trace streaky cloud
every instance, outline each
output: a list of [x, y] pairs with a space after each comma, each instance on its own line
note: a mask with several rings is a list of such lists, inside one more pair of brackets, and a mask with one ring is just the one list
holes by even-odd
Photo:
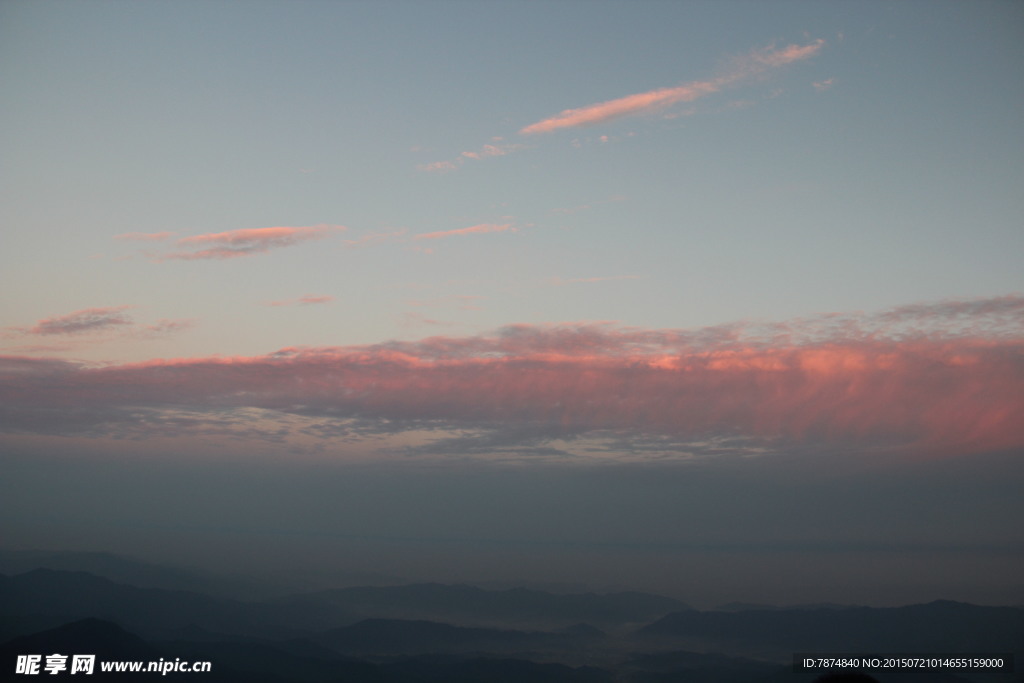
[[201, 234], [180, 239], [175, 243], [179, 250], [168, 253], [152, 255], [155, 260], [200, 260], [204, 259], [221, 260], [254, 255], [312, 240], [325, 238], [334, 232], [345, 230], [344, 226], [320, 224], [312, 226], [282, 226], [236, 230], [217, 233]]
[[680, 102], [690, 102], [720, 91], [725, 87], [756, 76], [768, 70], [808, 58], [816, 54], [824, 44], [824, 40], [819, 39], [807, 45], [790, 45], [780, 49], [771, 47], [755, 51], [744, 57], [736, 59], [729, 70], [719, 77], [701, 81], [695, 81], [679, 86], [662, 88], [563, 111], [557, 115], [526, 126], [519, 131], [522, 136], [552, 132], [560, 129], [594, 125], [619, 118], [658, 111]]
[[464, 228], [426, 233], [415, 235], [414, 239], [420, 240], [425, 239], [437, 239], [474, 234], [492, 233], [510, 231], [516, 231], [511, 223], [502, 224], [484, 223]]
[[503, 138], [495, 137], [488, 143], [476, 150], [469, 150], [461, 152], [454, 160], [441, 160], [418, 166], [419, 170], [429, 172], [447, 172], [456, 170], [468, 160], [479, 161], [487, 158], [505, 156], [524, 148], [522, 144], [502, 142]]
[[80, 310], [65, 315], [52, 317], [40, 320], [32, 327], [26, 330], [29, 334], [42, 335], [74, 335], [104, 331], [133, 324], [132, 318], [122, 313], [130, 306], [119, 306], [115, 307], [99, 307]]
[[[139, 324], [131, 317], [123, 312], [134, 307], [125, 305], [114, 307], [94, 307], [73, 312], [69, 314], [42, 319], [33, 326], [8, 328], [14, 332], [14, 336], [29, 335], [38, 335], [47, 336], [60, 335], [78, 340], [89, 335], [116, 332], [115, 337], [132, 337], [150, 339], [168, 336], [192, 328], [196, 324], [194, 320], [180, 320], [161, 319], [152, 324]], [[68, 350], [69, 347], [53, 347], [48, 350]], [[46, 351], [47, 347], [36, 347]], [[22, 347], [28, 350], [33, 347]]]

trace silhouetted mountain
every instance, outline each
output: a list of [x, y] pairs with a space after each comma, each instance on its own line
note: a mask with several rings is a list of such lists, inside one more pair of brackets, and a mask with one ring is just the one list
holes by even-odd
[[[1015, 652], [1020, 659], [1024, 642], [1024, 608], [984, 607], [946, 601], [896, 608], [816, 606], [697, 612], [670, 598], [639, 593], [556, 595], [528, 589], [489, 591], [474, 587], [425, 584], [385, 588], [362, 587], [321, 592], [265, 602], [230, 600], [191, 592], [129, 586], [85, 573], [38, 569], [16, 576], [0, 576], [0, 641], [3, 632], [21, 634], [0, 647], [8, 668], [18, 654], [79, 653], [117, 661], [196, 660], [215, 662], [215, 671], [201, 677], [208, 682], [270, 683], [459, 683], [463, 681], [602, 683], [614, 680], [626, 683], [812, 683], [815, 672], [793, 672], [788, 663], [795, 652]], [[889, 673], [878, 680], [911, 683], [1019, 683], [1023, 678], [959, 672]], [[651, 623], [637, 631], [625, 628], [653, 612]], [[96, 678], [125, 680], [124, 673]]]
[[602, 638], [606, 636], [605, 632], [595, 627], [585, 623], [577, 623], [560, 629], [559, 632], [575, 637], [594, 638]]
[[[57, 653], [68, 655], [68, 666], [72, 654], [95, 655], [93, 674], [70, 674], [64, 670], [63, 675], [84, 676], [83, 680], [122, 681], [134, 680], [131, 674], [121, 671], [103, 672], [103, 663], [118, 662], [138, 662], [145, 666], [152, 662], [211, 662], [211, 671], [198, 674], [189, 672], [173, 673], [146, 672], [145, 678], [172, 681], [194, 681], [198, 678], [213, 683], [293, 683], [331, 680], [341, 675], [353, 681], [377, 681], [376, 668], [368, 663], [346, 661], [334, 655], [311, 657], [291, 654], [274, 645], [250, 643], [226, 643], [197, 645], [188, 643], [150, 643], [110, 622], [96, 619], [85, 619], [42, 632], [16, 638], [0, 646], [0, 659], [6, 671], [12, 671], [17, 656], [29, 654], [46, 655]], [[50, 677], [42, 669], [39, 676]], [[144, 674], [136, 674], [140, 681]], [[348, 677], [355, 672], [358, 677]]]
[[645, 623], [672, 612], [690, 609], [684, 603], [668, 597], [634, 592], [626, 592], [601, 595], [592, 593], [559, 595], [521, 588], [499, 591], [489, 591], [466, 585], [416, 584], [396, 587], [354, 587], [294, 596], [280, 601], [287, 604], [328, 603], [345, 612], [371, 618], [424, 619], [475, 625], [513, 625], [535, 628], [559, 628], [582, 622], [593, 624], [615, 626]]
[[758, 610], [741, 612], [706, 612], [688, 611], [673, 613], [641, 629], [638, 633], [643, 636], [680, 639], [696, 639], [710, 643], [763, 648], [792, 652], [814, 651], [829, 652], [1011, 652], [1024, 646], [1024, 609], [1008, 607], [985, 607], [947, 601], [938, 601], [927, 604], [895, 608], [882, 608]]
[[4, 644], [0, 648], [6, 658], [8, 654], [49, 653], [57, 652], [64, 653], [95, 654], [100, 658], [126, 660], [158, 660], [164, 653], [130, 632], [111, 622], [93, 618], [87, 618], [44, 631], [14, 638]]

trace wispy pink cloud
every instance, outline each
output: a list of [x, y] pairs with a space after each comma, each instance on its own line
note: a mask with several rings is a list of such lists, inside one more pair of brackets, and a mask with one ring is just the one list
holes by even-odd
[[[114, 337], [131, 337], [149, 339], [171, 335], [195, 327], [195, 321], [182, 319], [176, 320], [162, 319], [152, 324], [137, 324], [133, 318], [125, 313], [132, 306], [119, 306], [117, 307], [99, 307], [80, 310], [69, 314], [42, 319], [32, 327], [8, 328], [18, 335], [40, 335], [47, 336], [58, 335], [70, 337], [84, 337], [95, 334], [115, 333]], [[67, 350], [71, 347], [55, 347], [49, 350]], [[46, 347], [35, 347], [44, 351]]]
[[335, 232], [345, 230], [345, 226], [321, 225], [298, 227], [284, 226], [238, 230], [198, 235], [179, 239], [175, 244], [181, 250], [169, 253], [155, 255], [156, 260], [167, 260], [228, 259], [264, 253], [273, 249], [290, 246], [306, 241], [324, 238]]
[[43, 319], [25, 331], [36, 335], [73, 335], [106, 331], [115, 328], [126, 326], [133, 324], [131, 317], [122, 313], [131, 306], [119, 306], [117, 307], [101, 307], [85, 309], [73, 312], [69, 314]]
[[502, 142], [502, 137], [495, 137], [487, 144], [476, 150], [462, 151], [459, 156], [453, 160], [443, 160], [421, 165], [417, 168], [423, 171], [432, 172], [447, 172], [455, 170], [469, 160], [477, 161], [492, 157], [505, 156], [525, 147], [523, 144]]
[[444, 231], [418, 234], [413, 238], [418, 240], [427, 239], [441, 239], [450, 237], [474, 234], [491, 233], [509, 231], [516, 231], [511, 223], [501, 224], [484, 223], [468, 227]]
[[441, 161], [437, 161], [421, 165], [418, 168], [423, 171], [430, 172], [446, 172], [456, 170], [458, 167], [458, 163], [451, 161], [443, 160]]
[[[735, 439], [755, 441], [766, 451], [807, 448], [823, 454], [832, 449], [966, 455], [996, 449], [1024, 448], [1024, 321], [1024, 296], [972, 302], [948, 302], [896, 309], [876, 315], [844, 314], [751, 327], [738, 325], [692, 330], [650, 330], [609, 325], [515, 325], [481, 336], [446, 336], [369, 346], [284, 350], [262, 357], [172, 359], [98, 368], [17, 357], [0, 359], [0, 430], [57, 433], [137, 430], [140, 411], [190, 410], [214, 415], [255, 409], [342, 426], [356, 423], [365, 435], [428, 430], [444, 435], [501, 433], [506, 441], [629, 441], [663, 437], [683, 445]], [[458, 439], [447, 438], [445, 448], [458, 448]]]
[[565, 110], [555, 116], [537, 122], [520, 129], [520, 134], [527, 135], [550, 132], [561, 129], [592, 125], [624, 117], [658, 111], [680, 102], [690, 102], [717, 92], [725, 87], [747, 79], [774, 68], [811, 57], [819, 51], [825, 42], [820, 39], [807, 45], [790, 45], [780, 49], [771, 47], [755, 51], [744, 57], [736, 59], [728, 72], [716, 78], [702, 81], [694, 81], [680, 86], [657, 89], [578, 108]]
[[524, 147], [522, 144], [509, 144], [487, 144], [477, 151], [465, 151], [461, 153], [461, 156], [468, 159], [478, 160], [490, 157], [504, 156]]

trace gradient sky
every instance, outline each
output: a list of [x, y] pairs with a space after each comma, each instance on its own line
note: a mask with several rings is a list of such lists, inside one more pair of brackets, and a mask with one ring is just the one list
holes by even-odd
[[195, 2], [0, 2], [0, 221], [0, 445], [5, 459], [3, 536], [16, 547], [104, 549], [209, 566], [274, 565], [284, 551], [314, 564], [441, 580], [552, 578], [662, 590], [693, 601], [824, 599], [884, 603], [945, 597], [994, 602], [1024, 602], [1024, 467], [1024, 130], [1024, 6], [1011, 2]]

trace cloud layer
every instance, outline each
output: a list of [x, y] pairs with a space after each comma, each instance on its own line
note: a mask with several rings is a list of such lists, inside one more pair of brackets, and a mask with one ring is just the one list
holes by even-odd
[[592, 125], [627, 116], [653, 112], [680, 102], [690, 102], [719, 91], [725, 87], [755, 76], [768, 70], [808, 58], [816, 54], [825, 43], [820, 39], [807, 45], [792, 45], [779, 49], [772, 47], [757, 51], [743, 58], [737, 59], [726, 73], [714, 79], [693, 82], [674, 87], [657, 89], [578, 108], [565, 110], [555, 116], [537, 122], [520, 129], [520, 134], [527, 135], [550, 132], [564, 128]]
[[707, 450], [732, 442], [767, 448], [920, 449], [931, 452], [966, 453], [1024, 445], [1024, 332], [1021, 325], [1024, 297], [1008, 297], [976, 302], [953, 302], [899, 308], [873, 316], [834, 316], [753, 327], [739, 325], [695, 330], [646, 330], [605, 325], [510, 326], [484, 336], [432, 338], [370, 346], [283, 350], [263, 357], [181, 359], [96, 368], [55, 361], [8, 357], [0, 364], [2, 427], [7, 432], [63, 433], [87, 427], [89, 432], [115, 434], [126, 428], [146, 431], [181, 409], [216, 418], [230, 414], [235, 422], [251, 409], [306, 419], [304, 434], [388, 434], [430, 429], [449, 452], [538, 448], [555, 441], [594, 445], [595, 438], [620, 449]]
[[346, 229], [342, 226], [322, 225], [300, 227], [284, 226], [237, 230], [191, 236], [180, 239], [175, 243], [179, 250], [152, 256], [158, 260], [190, 260], [211, 259], [220, 260], [253, 255], [311, 240], [327, 237], [330, 233]]
[[80, 310], [65, 315], [52, 317], [40, 320], [31, 328], [25, 331], [31, 334], [44, 335], [73, 335], [103, 331], [132, 324], [131, 318], [123, 313], [129, 306], [120, 306], [116, 307], [99, 307]]
[[[99, 335], [101, 339], [105, 333], [115, 333], [114, 336], [144, 338], [157, 338], [176, 333], [194, 326], [194, 321], [162, 319], [153, 324], [143, 325], [137, 324], [133, 317], [125, 313], [131, 306], [123, 305], [114, 307], [97, 307], [84, 309], [67, 314], [41, 319], [33, 327], [16, 327], [6, 328], [12, 332], [6, 336], [38, 335], [45, 336], [57, 335], [75, 339], [79, 341], [84, 338], [96, 341], [91, 335]], [[56, 347], [48, 350], [67, 350], [71, 347]], [[45, 346], [39, 350], [47, 350]]]

